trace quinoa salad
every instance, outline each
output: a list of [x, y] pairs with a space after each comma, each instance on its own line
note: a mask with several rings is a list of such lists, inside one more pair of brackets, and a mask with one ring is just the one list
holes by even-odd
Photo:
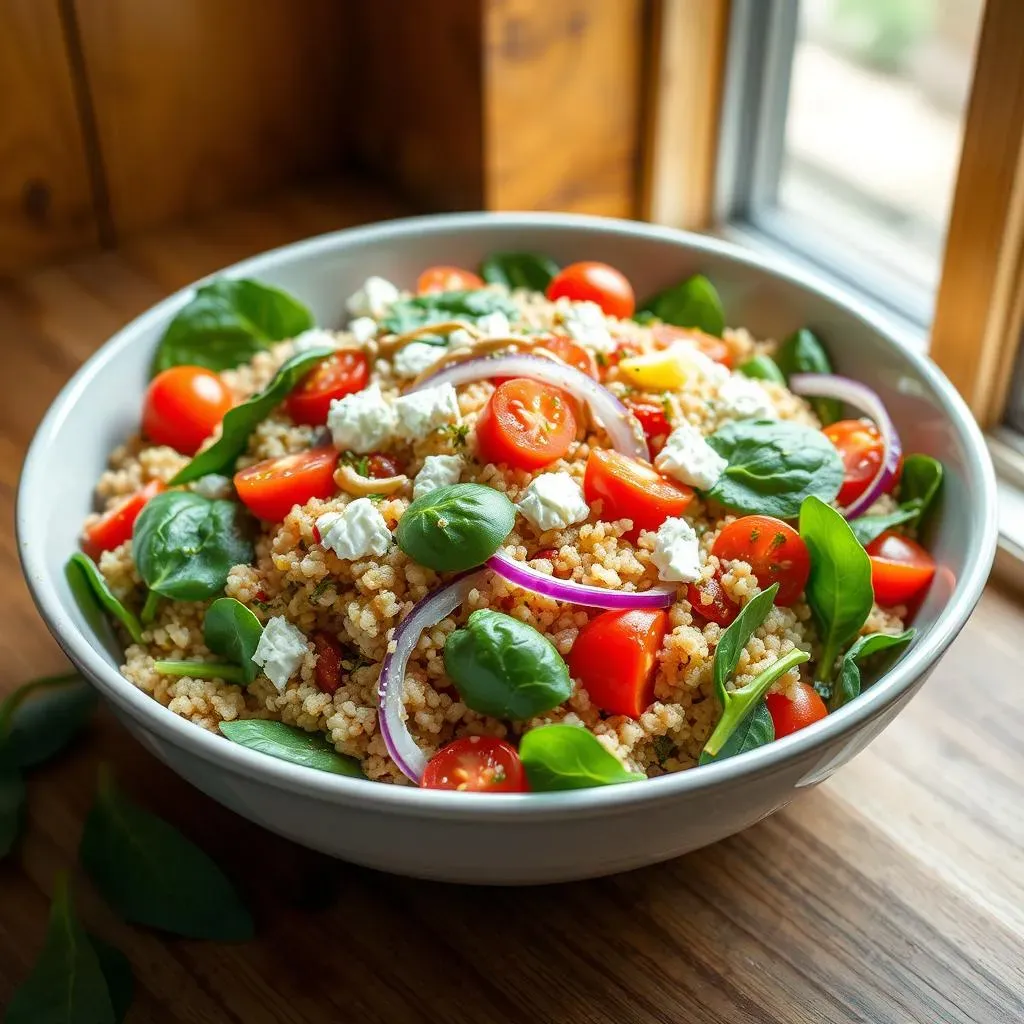
[[272, 757], [373, 781], [466, 791], [535, 792], [638, 781], [735, 756], [814, 724], [856, 697], [913, 638], [911, 619], [933, 580], [936, 563], [918, 540], [942, 484], [942, 465], [925, 454], [905, 453], [884, 404], [870, 388], [833, 373], [826, 339], [799, 325], [782, 341], [757, 338], [728, 319], [713, 282], [697, 274], [638, 303], [629, 281], [612, 266], [588, 261], [560, 267], [542, 254], [499, 252], [475, 270], [436, 265], [407, 287], [371, 275], [347, 301], [343, 325], [319, 326], [299, 299], [259, 281], [221, 278], [201, 286], [172, 319], [157, 347], [137, 433], [113, 452], [66, 573], [83, 611], [105, 613], [124, 648], [122, 675], [176, 716]]

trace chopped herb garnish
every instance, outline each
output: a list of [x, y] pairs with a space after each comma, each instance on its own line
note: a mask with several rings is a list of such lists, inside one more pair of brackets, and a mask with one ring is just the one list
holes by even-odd
[[676, 751], [676, 745], [666, 736], [655, 736], [652, 741], [656, 757], [660, 765], [664, 765], [665, 762], [670, 755]]
[[661, 403], [666, 420], [671, 424], [673, 415], [673, 410], [670, 397], [668, 393], [662, 394]]
[[598, 366], [604, 368], [608, 366], [608, 359], [605, 353], [599, 351], [594, 353], [596, 362], [597, 362]]
[[469, 428], [468, 424], [447, 424], [443, 429], [451, 441], [454, 447], [458, 449], [464, 448], [467, 443]]
[[325, 594], [328, 588], [334, 588], [336, 591], [336, 584], [334, 580], [327, 578], [320, 581], [313, 590], [310, 596], [312, 600], [316, 601]]

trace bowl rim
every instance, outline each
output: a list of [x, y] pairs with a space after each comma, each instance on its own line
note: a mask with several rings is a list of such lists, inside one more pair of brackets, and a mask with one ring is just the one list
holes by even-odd
[[[375, 811], [425, 818], [470, 821], [484, 816], [490, 821], [591, 816], [722, 788], [739, 779], [772, 774], [844, 735], [852, 735], [924, 677], [956, 637], [979, 600], [994, 559], [998, 529], [995, 474], [980, 430], [963, 400], [942, 372], [925, 356], [894, 340], [894, 330], [859, 300], [801, 268], [717, 238], [624, 219], [566, 213], [470, 212], [407, 217], [329, 232], [275, 248], [237, 262], [183, 287], [125, 325], [90, 356], [59, 392], [36, 430], [24, 463], [17, 493], [16, 528], [19, 555], [30, 592], [50, 631], [70, 658], [116, 707], [144, 729], [219, 770], [336, 805], [373, 804]], [[411, 235], [449, 231], [467, 231], [494, 226], [572, 230], [664, 242], [723, 257], [812, 291], [848, 312], [901, 351], [916, 372], [933, 389], [964, 445], [968, 467], [978, 479], [968, 488], [975, 528], [964, 572], [926, 640], [911, 646], [898, 663], [856, 700], [802, 731], [723, 762], [646, 780], [643, 785], [622, 785], [538, 794], [472, 794], [374, 783], [294, 765], [234, 744], [178, 716], [126, 680], [99, 655], [92, 640], [76, 625], [46, 570], [37, 517], [32, 516], [32, 496], [39, 493], [55, 448], [52, 441], [68, 412], [102, 370], [134, 343], [140, 332], [174, 314], [198, 285], [217, 277], [254, 276], [294, 259], [313, 257], [367, 241], [399, 241]]]

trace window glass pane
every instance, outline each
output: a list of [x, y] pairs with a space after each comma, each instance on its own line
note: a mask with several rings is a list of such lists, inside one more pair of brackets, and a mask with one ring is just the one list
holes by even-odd
[[967, 99], [983, 0], [801, 0], [799, 27], [790, 88], [778, 196], [779, 206], [809, 222], [829, 243], [849, 246], [881, 269], [932, 291], [936, 287], [959, 156], [964, 108]]

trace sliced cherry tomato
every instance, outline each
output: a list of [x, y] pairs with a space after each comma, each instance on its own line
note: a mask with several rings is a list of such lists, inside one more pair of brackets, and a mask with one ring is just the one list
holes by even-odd
[[378, 479], [384, 479], [400, 475], [402, 471], [398, 461], [392, 457], [381, 453], [373, 453], [367, 457], [367, 470], [369, 478]]
[[343, 649], [337, 637], [323, 630], [315, 630], [311, 635], [317, 656], [315, 671], [316, 686], [323, 692], [333, 694], [342, 682], [342, 665]]
[[528, 787], [522, 763], [515, 748], [503, 740], [485, 736], [471, 736], [458, 739], [448, 744], [429, 760], [420, 784], [424, 788], [482, 792], [527, 792]]
[[422, 272], [417, 281], [417, 292], [421, 295], [432, 293], [478, 289], [484, 287], [484, 281], [473, 272], [455, 266], [432, 266]]
[[541, 559], [554, 560], [558, 555], [558, 549], [551, 547], [553, 548], [544, 548], [537, 551], [532, 557], [532, 559]]
[[102, 552], [114, 549], [131, 538], [135, 521], [145, 505], [151, 498], [165, 489], [165, 485], [161, 481], [153, 480], [110, 510], [105, 513], [94, 523], [86, 528], [83, 549], [93, 560], [98, 559]]
[[218, 375], [205, 368], [196, 366], [176, 366], [160, 372], [150, 383], [145, 394], [142, 422], [143, 433], [156, 444], [169, 446], [183, 454], [193, 455], [214, 430], [234, 404], [230, 391]]
[[888, 607], [906, 603], [922, 595], [931, 583], [936, 571], [936, 563], [925, 549], [914, 541], [892, 531], [887, 531], [867, 545], [867, 551], [870, 557], [875, 600], [881, 605]]
[[822, 699], [812, 686], [801, 682], [796, 689], [796, 696], [792, 700], [782, 693], [769, 693], [765, 698], [767, 707], [772, 718], [776, 739], [781, 738], [802, 729], [827, 716], [827, 709]]
[[[729, 596], [717, 575], [700, 584], [692, 583], [688, 585], [687, 597], [693, 611], [706, 620], [714, 622], [723, 627], [729, 626], [739, 613], [739, 605]], [[710, 599], [709, 603], [703, 603], [706, 598]]]
[[591, 261], [573, 263], [560, 271], [550, 282], [546, 291], [547, 298], [552, 301], [562, 297], [575, 301], [591, 301], [596, 303], [606, 315], [622, 319], [632, 316], [635, 308], [635, 297], [631, 284], [623, 274], [607, 264]]
[[279, 521], [285, 518], [294, 506], [304, 504], [312, 498], [329, 498], [336, 492], [333, 476], [339, 453], [331, 447], [321, 447], [279, 458], [265, 460], [235, 473], [234, 482], [240, 499], [257, 517], [270, 521]]
[[749, 564], [761, 588], [765, 589], [777, 582], [780, 587], [774, 602], [780, 606], [790, 606], [798, 600], [806, 585], [810, 571], [810, 557], [805, 544], [796, 531], [782, 520], [762, 515], [751, 515], [738, 519], [724, 528], [712, 546], [712, 554], [725, 561], [742, 561]]
[[652, 326], [652, 336], [656, 346], [660, 348], [666, 348], [678, 341], [686, 341], [695, 344], [697, 348], [714, 361], [731, 368], [734, 362], [732, 351], [722, 339], [693, 328], [683, 328], [666, 324], [657, 324]]
[[586, 374], [596, 380], [599, 376], [597, 362], [594, 355], [588, 350], [565, 335], [549, 335], [541, 343], [542, 347], [559, 357], [562, 361]]
[[476, 426], [478, 446], [483, 460], [531, 470], [541, 468], [565, 455], [575, 437], [577, 427], [571, 399], [562, 391], [539, 382], [517, 377], [497, 387], [479, 417]]
[[682, 515], [693, 500], [694, 492], [691, 488], [661, 475], [649, 465], [632, 459], [613, 450], [593, 449], [589, 455], [584, 478], [584, 492], [588, 502], [602, 501], [601, 519], [611, 521], [627, 518], [633, 520], [633, 536], [641, 530], [656, 530], [667, 518]]
[[666, 440], [672, 429], [664, 409], [661, 405], [654, 402], [631, 398], [626, 398], [625, 403], [627, 407], [640, 423], [652, 455], [656, 455], [664, 446]]
[[[845, 474], [837, 499], [840, 505], [847, 505], [862, 494], [877, 474], [884, 456], [884, 444], [875, 424], [859, 420], [842, 420], [825, 427], [823, 432], [838, 450], [843, 461]], [[891, 491], [898, 479], [898, 474], [887, 489]]]
[[653, 701], [656, 659], [669, 625], [668, 613], [659, 609], [633, 609], [622, 611], [609, 611], [596, 616], [581, 630], [571, 650], [568, 664], [572, 677], [578, 679], [596, 705], [605, 712], [638, 718]]
[[331, 402], [365, 388], [369, 378], [369, 367], [367, 358], [363, 353], [349, 350], [344, 350], [327, 357], [299, 382], [287, 399], [286, 408], [289, 415], [296, 423], [311, 425], [322, 425], [326, 422]]

